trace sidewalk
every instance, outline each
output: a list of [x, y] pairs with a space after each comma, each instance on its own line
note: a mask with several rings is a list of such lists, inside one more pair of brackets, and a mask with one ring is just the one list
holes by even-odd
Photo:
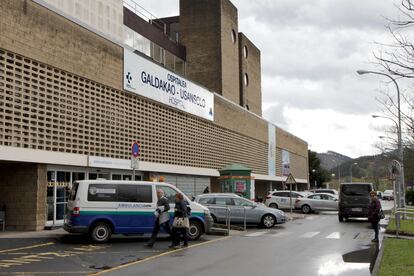
[[305, 217], [306, 215], [301, 213], [291, 212], [293, 213], [288, 212], [285, 212], [285, 213], [289, 220], [293, 220], [306, 218]]
[[58, 228], [58, 229], [49, 230], [33, 231], [10, 231], [0, 232], [0, 239], [21, 238], [55, 238], [60, 237], [68, 233], [62, 228]]

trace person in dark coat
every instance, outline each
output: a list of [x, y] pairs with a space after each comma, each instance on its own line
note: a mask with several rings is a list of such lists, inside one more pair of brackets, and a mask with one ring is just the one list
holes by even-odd
[[379, 224], [380, 218], [381, 204], [377, 196], [375, 191], [371, 191], [370, 194], [371, 199], [368, 208], [368, 219], [371, 224], [375, 234], [375, 238], [371, 241], [374, 242], [378, 242], [379, 240]]
[[164, 191], [161, 189], [157, 189], [157, 197], [158, 199], [157, 204], [157, 208], [154, 214], [155, 216], [155, 221], [153, 230], [151, 238], [147, 244], [146, 245], [146, 246], [151, 247], [153, 246], [156, 240], [156, 239], [161, 227], [163, 227], [166, 232], [172, 237], [172, 233], [170, 228], [169, 219], [170, 221], [168, 210], [169, 212], [170, 208], [168, 200], [164, 195]]
[[[174, 227], [174, 223], [173, 225], [172, 232], [172, 243], [169, 247], [175, 249], [179, 247], [181, 241], [183, 242], [183, 246], [186, 247], [188, 246], [188, 238], [187, 233], [188, 229], [188, 225], [185, 227]], [[188, 213], [187, 204], [182, 194], [181, 193], [177, 193], [175, 197], [174, 219], [177, 218], [185, 218], [183, 219], [187, 221], [187, 224], [189, 224], [188, 217]]]

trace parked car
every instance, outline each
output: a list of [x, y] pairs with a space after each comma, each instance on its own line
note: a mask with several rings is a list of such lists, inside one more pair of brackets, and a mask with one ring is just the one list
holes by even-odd
[[307, 214], [313, 211], [332, 210], [338, 210], [338, 197], [329, 193], [318, 193], [316, 194], [310, 195], [306, 197], [296, 199], [295, 204], [295, 208], [297, 209], [301, 209], [303, 213]]
[[231, 223], [244, 223], [244, 219], [246, 214], [246, 223], [249, 224], [261, 225], [267, 228], [271, 228], [276, 224], [281, 224], [286, 222], [287, 218], [284, 212], [280, 210], [268, 207], [262, 204], [259, 204], [231, 193], [218, 193], [216, 194], [204, 194], [196, 196], [195, 201], [196, 202], [209, 208], [211, 215], [216, 223], [225, 223], [227, 216], [227, 208], [229, 208], [230, 214], [229, 214]]
[[385, 190], [382, 196], [382, 199], [385, 200], [394, 200], [394, 194], [393, 190]]
[[147, 234], [151, 233], [154, 225], [154, 214], [156, 207], [157, 200], [156, 189], [162, 189], [169, 201], [172, 214], [174, 207], [174, 198], [176, 193], [181, 193], [191, 209], [190, 224], [188, 231], [188, 237], [193, 240], [197, 239], [204, 233], [209, 231], [213, 221], [208, 208], [192, 201], [175, 186], [162, 182], [129, 181], [87, 180], [74, 182], [71, 190], [67, 205], [67, 214], [65, 218], [64, 229], [71, 233], [88, 233], [95, 242], [107, 242], [113, 234]]
[[290, 204], [292, 201], [292, 208], [294, 208], [295, 204], [295, 200], [298, 198], [302, 198], [308, 195], [307, 192], [285, 191], [272, 191], [266, 198], [265, 205], [272, 208], [281, 209], [290, 209]]
[[315, 193], [327, 193], [335, 195], [338, 195], [338, 191], [334, 189], [313, 189], [315, 190], [310, 190], [310, 192]]
[[340, 185], [339, 198], [339, 204], [338, 221], [343, 222], [344, 218], [347, 219], [350, 217], [359, 217], [366, 218], [368, 215], [368, 205], [370, 201], [370, 197], [369, 193], [373, 190], [373, 185], [370, 183], [343, 183]]
[[379, 191], [375, 192], [377, 193], [377, 197], [380, 199], [383, 199], [383, 192]]

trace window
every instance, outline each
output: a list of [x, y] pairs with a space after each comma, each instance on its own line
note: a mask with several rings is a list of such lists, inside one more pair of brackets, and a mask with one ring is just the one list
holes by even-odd
[[118, 188], [118, 201], [121, 202], [137, 202], [137, 186], [135, 185], [119, 185]]
[[215, 200], [216, 205], [234, 205], [234, 202], [232, 198], [217, 197]]
[[202, 198], [200, 198], [199, 203], [202, 204], [215, 204], [215, 202], [214, 198], [204, 197]]
[[156, 188], [164, 191], [164, 194], [170, 204], [174, 204], [175, 202], [175, 196], [177, 192], [177, 191], [173, 189], [170, 187], [165, 186], [161, 186], [157, 185]]
[[79, 185], [76, 181], [73, 185], [69, 195], [69, 199], [67, 199], [71, 201], [75, 200], [77, 191], [79, 186]]
[[275, 196], [282, 197], [289, 197], [289, 192], [275, 192], [273, 195]]
[[231, 39], [233, 43], [236, 43], [236, 34], [235, 30], [232, 30], [231, 33]]
[[249, 82], [249, 78], [247, 73], [245, 73], [244, 76], [244, 85], [247, 86], [248, 86]]
[[248, 50], [246, 44], [243, 48], [243, 54], [244, 58], [246, 58], [247, 60], [248, 54]]
[[120, 174], [112, 174], [112, 180], [121, 180], [122, 179], [122, 175]]
[[117, 200], [117, 185], [94, 184], [90, 184], [88, 190], [88, 201], [103, 201], [116, 202]]
[[309, 198], [319, 200], [321, 199], [321, 196], [319, 195], [314, 195]]
[[137, 201], [140, 202], [148, 203], [152, 203], [152, 186], [146, 185], [137, 185]]
[[322, 200], [333, 200], [333, 197], [332, 197], [328, 195], [322, 194], [321, 197]]
[[253, 204], [252, 203], [248, 201], [243, 199], [242, 199], [237, 198], [233, 199], [236, 206], [253, 206]]
[[368, 195], [371, 190], [371, 186], [369, 185], [365, 185], [352, 184], [348, 185], [343, 185], [342, 190], [342, 191], [345, 195], [349, 195], [362, 196]]

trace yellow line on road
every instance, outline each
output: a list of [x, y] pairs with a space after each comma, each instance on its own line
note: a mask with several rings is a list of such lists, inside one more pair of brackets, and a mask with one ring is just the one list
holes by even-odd
[[0, 253], [6, 253], [16, 251], [27, 249], [31, 249], [40, 247], [47, 246], [55, 244], [54, 242], [47, 242], [49, 243], [39, 244], [31, 246], [16, 248], [8, 249], [4, 250], [0, 250]]
[[204, 242], [188, 246], [187, 248], [182, 248], [165, 252], [160, 254], [148, 257], [141, 260], [136, 261], [129, 263], [117, 266], [110, 269], [109, 269], [95, 273], [89, 274], [90, 276], [95, 275], [101, 275], [107, 273], [124, 268], [134, 265], [138, 264], [151, 260], [155, 259], [175, 253], [191, 248], [192, 248], [212, 243], [226, 239], [230, 238], [230, 236], [226, 236], [221, 238]]
[[0, 272], [0, 275], [50, 275], [69, 274], [86, 274], [92, 272], [90, 271], [69, 271], [47, 272], [29, 272], [23, 271], [25, 272]]

